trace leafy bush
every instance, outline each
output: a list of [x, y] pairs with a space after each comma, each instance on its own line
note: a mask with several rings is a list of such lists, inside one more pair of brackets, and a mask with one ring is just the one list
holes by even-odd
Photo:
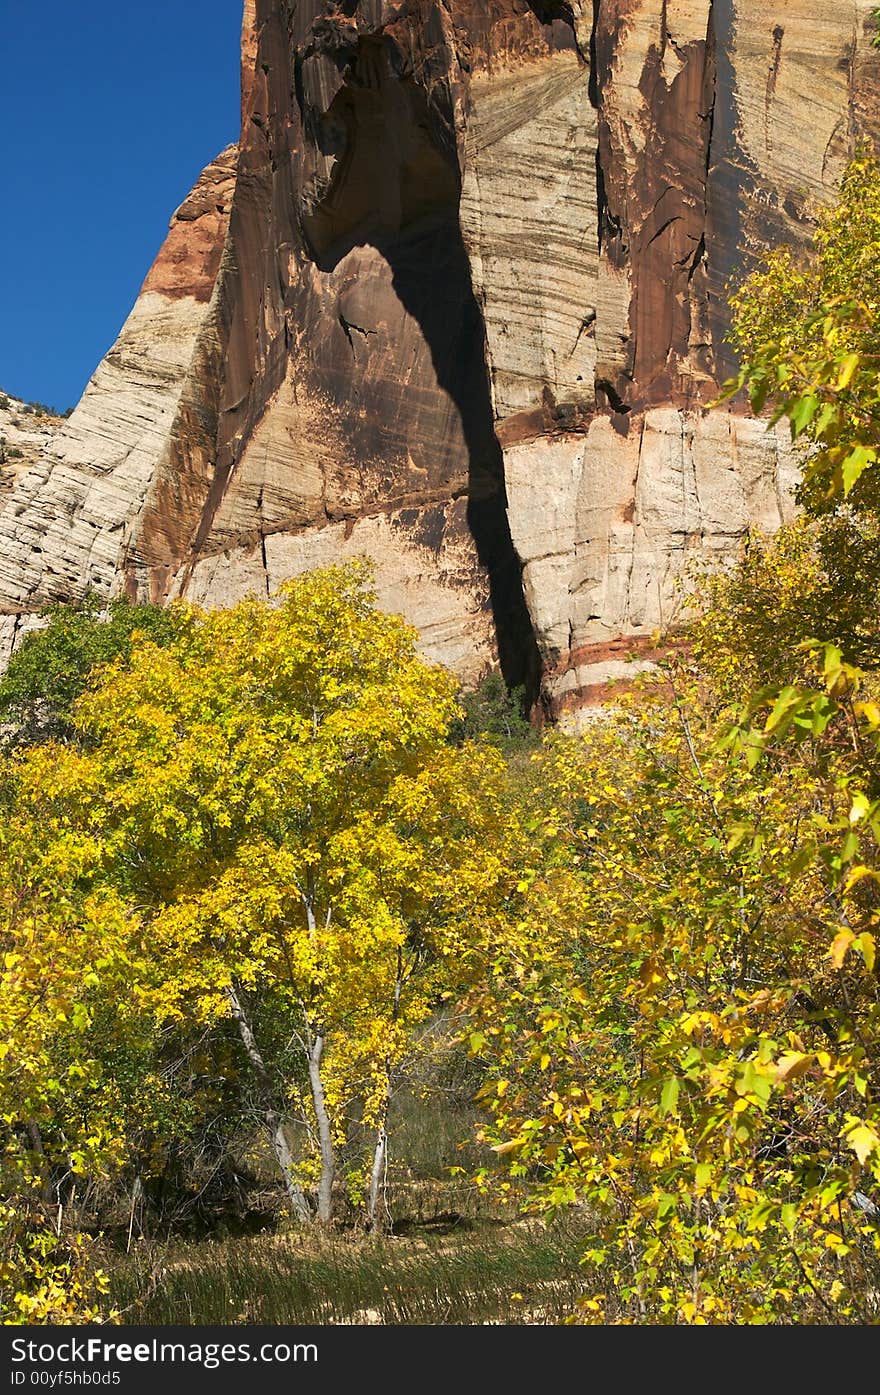
[[486, 937], [487, 975], [476, 997], [472, 1049], [486, 1064], [487, 1135], [541, 1212], [582, 1204], [596, 1217], [597, 1235], [586, 1256], [593, 1278], [580, 1310], [586, 1322], [880, 1322], [880, 999], [876, 954], [880, 913], [880, 626], [877, 619], [880, 307], [880, 164], [863, 153], [846, 172], [839, 205], [822, 216], [811, 258], [799, 264], [787, 251], [776, 252], [735, 298], [735, 340], [748, 359], [729, 393], [747, 384], [755, 412], [770, 404], [812, 448], [800, 497], [808, 517], [772, 543], [753, 539], [739, 567], [708, 582], [688, 648], [579, 742], [556, 741], [537, 756], [544, 799], [520, 882], [529, 906]]
[[745, 361], [739, 375], [725, 386], [730, 397], [746, 386], [754, 412], [773, 406], [773, 421], [787, 417], [793, 437], [812, 447], [806, 460], [800, 498], [812, 513], [834, 509], [843, 497], [861, 512], [877, 507], [877, 468], [880, 428], [880, 160], [863, 150], [847, 169], [836, 205], [822, 212], [809, 257], [799, 259], [787, 248], [775, 250], [732, 300], [734, 313], [733, 342]]
[[500, 673], [495, 672], [486, 676], [475, 690], [463, 692], [460, 699], [462, 715], [452, 722], [449, 739], [460, 746], [464, 741], [486, 737], [507, 752], [532, 746], [539, 740], [539, 733], [530, 723], [525, 713], [525, 690], [521, 687], [509, 689]]
[[0, 724], [6, 724], [6, 741], [21, 744], [53, 737], [68, 740], [73, 736], [73, 705], [100, 668], [116, 659], [129, 656], [135, 637], [140, 635], [161, 646], [170, 642], [184, 624], [181, 613], [153, 605], [136, 605], [121, 597], [107, 603], [91, 593], [80, 604], [51, 604], [40, 613], [46, 625], [26, 635], [0, 681]]
[[682, 660], [578, 741], [556, 739], [536, 757], [544, 801], [521, 882], [527, 904], [486, 934], [486, 975], [476, 997], [472, 1047], [488, 1069], [483, 1098], [492, 1118], [485, 1134], [530, 1194], [530, 1208], [551, 1214], [579, 1204], [595, 1218], [582, 1313], [587, 1322], [877, 1322], [880, 1276], [880, 1108], [874, 1088], [880, 1055], [880, 999], [874, 970], [880, 898], [880, 714], [874, 688], [826, 652], [824, 699], [791, 687], [762, 698], [740, 718], [719, 699], [707, 670]]
[[0, 1203], [0, 1325], [20, 1325], [88, 1323], [99, 1318], [99, 1305], [109, 1286], [103, 1272], [90, 1268], [87, 1238], [74, 1234], [59, 1235], [47, 1217], [36, 1207], [29, 1213]]

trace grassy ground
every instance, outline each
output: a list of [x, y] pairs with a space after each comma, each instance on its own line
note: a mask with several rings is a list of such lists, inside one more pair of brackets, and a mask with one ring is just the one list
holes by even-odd
[[155, 1228], [126, 1248], [122, 1229], [101, 1260], [111, 1279], [111, 1301], [125, 1324], [410, 1324], [556, 1323], [571, 1314], [585, 1283], [579, 1260], [589, 1244], [584, 1221], [549, 1227], [534, 1219], [524, 1221], [513, 1202], [507, 1208], [489, 1199], [469, 1180], [478, 1166], [492, 1164], [492, 1154], [474, 1142], [480, 1115], [473, 1104], [474, 1086], [465, 1057], [453, 1054], [426, 1080], [395, 1097], [391, 1123], [392, 1146], [384, 1196], [389, 1234], [373, 1237], [363, 1235], [363, 1212], [339, 1191], [335, 1226], [325, 1231], [291, 1226], [282, 1213], [283, 1197], [266, 1150], [247, 1159], [252, 1170], [265, 1179], [266, 1190], [251, 1196], [252, 1211], [239, 1219], [217, 1217], [212, 1234], [158, 1240]]
[[573, 1226], [546, 1228], [537, 1223], [471, 1220], [447, 1213], [408, 1227], [403, 1235], [369, 1239], [349, 1234], [307, 1234], [297, 1231], [183, 1245], [139, 1246], [112, 1268], [112, 1299], [124, 1322], [142, 1324], [458, 1324], [558, 1322], [571, 1313], [584, 1284], [578, 1262], [586, 1244], [583, 1230]]

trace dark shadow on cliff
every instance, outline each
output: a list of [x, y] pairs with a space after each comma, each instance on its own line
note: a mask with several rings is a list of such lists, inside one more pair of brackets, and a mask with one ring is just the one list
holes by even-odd
[[496, 440], [485, 351], [485, 327], [471, 286], [470, 267], [459, 226], [460, 183], [450, 114], [402, 71], [403, 61], [393, 44], [374, 36], [361, 41], [344, 83], [317, 133], [318, 141], [339, 151], [331, 183], [320, 201], [303, 212], [303, 231], [313, 259], [322, 271], [331, 271], [353, 247], [371, 244], [389, 263], [396, 295], [424, 334], [438, 383], [459, 411], [469, 464], [467, 521], [488, 580], [501, 671], [510, 688], [525, 688], [527, 703], [535, 703], [540, 689], [542, 663], [523, 592], [522, 569], [510, 536], [501, 448]]
[[458, 408], [468, 452], [468, 523], [481, 564], [487, 573], [501, 668], [508, 687], [524, 687], [529, 705], [538, 698], [541, 673], [540, 657], [523, 592], [521, 564], [513, 546], [508, 519], [503, 457], [495, 432], [486, 360], [484, 323], [472, 289], [469, 262], [461, 235], [456, 208], [454, 215], [412, 227], [391, 241], [376, 244], [392, 269], [394, 289], [404, 307], [419, 325], [430, 350], [438, 383]]
[[312, 257], [321, 269], [330, 272], [355, 245], [374, 245], [391, 267], [394, 291], [425, 337], [439, 385], [458, 409], [468, 455], [468, 522], [480, 561], [487, 574], [501, 669], [509, 687], [524, 687], [529, 704], [538, 698], [541, 670], [539, 653], [523, 593], [521, 565], [513, 547], [506, 509], [503, 458], [495, 433], [486, 359], [484, 323], [473, 293], [469, 263], [459, 227], [460, 182], [451, 106], [439, 87], [431, 95], [411, 77], [406, 56], [380, 35], [362, 38], [348, 64], [346, 81], [313, 133], [321, 149], [338, 152], [332, 178], [321, 199], [304, 210], [302, 228]]

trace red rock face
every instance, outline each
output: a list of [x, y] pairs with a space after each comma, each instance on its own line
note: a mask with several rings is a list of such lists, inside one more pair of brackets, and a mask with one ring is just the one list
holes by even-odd
[[238, 158], [237, 148], [230, 147], [205, 169], [195, 187], [173, 216], [167, 237], [142, 287], [142, 293], [154, 292], [169, 298], [193, 297], [197, 302], [206, 302], [211, 298], [218, 273], [228, 224]]
[[[629, 339], [624, 362], [609, 371], [603, 395], [612, 407], [623, 401], [629, 409], [669, 401], [688, 406], [700, 381], [713, 385], [714, 348], [712, 328], [706, 323], [707, 205], [717, 81], [716, 36], [710, 17], [702, 37], [683, 36], [680, 43], [661, 25], [660, 42], [648, 46], [638, 81], [639, 111], [649, 110], [653, 119], [646, 127], [640, 122], [641, 149], [633, 159], [633, 131], [612, 105], [599, 102], [600, 217], [602, 229], [602, 254], [615, 271], [624, 272], [630, 280]], [[613, 0], [601, 7], [596, 36], [597, 92], [614, 92], [615, 67], [633, 5]], [[693, 331], [702, 319], [705, 332], [693, 343]]]
[[[149, 498], [127, 564], [131, 575], [149, 576], [149, 594], [198, 590], [199, 565], [218, 553], [264, 546], [266, 538], [386, 514], [418, 550], [412, 565], [438, 570], [438, 554], [456, 551], [459, 561], [442, 583], [462, 590], [463, 615], [483, 612], [483, 662], [497, 649], [512, 680], [537, 682], [538, 658], [505, 514], [503, 460], [494, 427], [482, 323], [458, 220], [461, 174], [457, 127], [467, 90], [457, 44], [488, 61], [518, 50], [552, 53], [554, 26], [542, 26], [530, 10], [518, 25], [501, 6], [493, 23], [478, 5], [455, 16], [454, 25], [440, 4], [416, 3], [388, 17], [380, 5], [351, 7], [349, 15], [315, 4], [256, 6], [256, 61], [244, 88], [243, 134], [224, 270], [217, 285], [221, 392], [211, 416], [211, 449], [202, 431], [181, 430]], [[563, 25], [562, 41], [572, 48], [571, 31]]]
[[178, 213], [133, 314], [130, 335], [161, 304], [173, 305], [175, 388], [170, 394], [158, 338], [153, 441], [112, 463], [112, 488], [91, 479], [87, 422], [10, 501], [8, 518], [64, 516], [84, 521], [63, 553], [15, 552], [0, 508], [0, 597], [10, 611], [87, 585], [223, 605], [249, 589], [269, 593], [287, 576], [317, 562], [365, 551], [376, 557], [379, 599], [419, 624], [426, 652], [473, 681], [492, 662], [536, 696], [544, 668], [546, 700], [567, 711], [595, 689], [591, 671], [622, 635], [644, 636], [666, 619], [675, 576], [693, 550], [728, 551], [750, 525], [777, 526], [795, 468], [781, 435], [706, 409], [729, 370], [726, 287], [771, 242], [804, 243], [856, 140], [880, 129], [879, 62], [871, 46], [870, 0], [848, 0], [823, 14], [808, 0], [335, 0], [246, 0], [242, 44], [242, 133], [238, 151], [212, 165]]

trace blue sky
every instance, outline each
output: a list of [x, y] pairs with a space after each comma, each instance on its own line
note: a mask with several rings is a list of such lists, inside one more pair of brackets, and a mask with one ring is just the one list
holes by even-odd
[[92, 371], [115, 338], [167, 229], [169, 218], [208, 161], [239, 134], [239, 38], [243, 0], [39, 0], [0, 0], [4, 45], [0, 106], [2, 209], [0, 220], [0, 389], [62, 410], [77, 401]]

